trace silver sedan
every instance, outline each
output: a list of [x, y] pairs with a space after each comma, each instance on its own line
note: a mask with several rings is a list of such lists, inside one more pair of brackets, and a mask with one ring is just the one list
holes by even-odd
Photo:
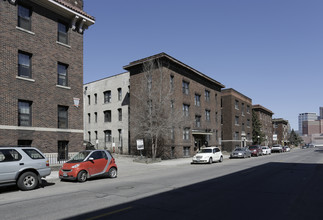
[[251, 153], [248, 149], [244, 148], [242, 148], [238, 147], [240, 148], [235, 148], [233, 152], [230, 154], [230, 158], [244, 158], [249, 157], [249, 158], [251, 157]]

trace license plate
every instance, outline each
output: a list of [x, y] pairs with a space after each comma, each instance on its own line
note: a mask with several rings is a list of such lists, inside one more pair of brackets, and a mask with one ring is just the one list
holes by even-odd
[[67, 173], [63, 173], [63, 176], [66, 177], [68, 176]]

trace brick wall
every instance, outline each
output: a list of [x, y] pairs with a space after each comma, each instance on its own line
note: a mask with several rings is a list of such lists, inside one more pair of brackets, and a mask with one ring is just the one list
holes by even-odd
[[[1, 75], [0, 98], [0, 126], [18, 126], [18, 100], [23, 100], [32, 101], [32, 127], [43, 128], [57, 128], [57, 106], [60, 105], [68, 106], [68, 129], [72, 129], [83, 130], [83, 101], [82, 97], [83, 75], [83, 35], [69, 29], [68, 34], [69, 41], [68, 45], [64, 45], [57, 43], [57, 21], [63, 21], [69, 25], [70, 21], [54, 13], [31, 2], [25, 2], [26, 6], [32, 8], [31, 25], [31, 31], [25, 31], [17, 27], [18, 5], [13, 5], [6, 1], [0, 1], [0, 18], [1, 22], [0, 31], [0, 69]], [[8, 143], [17, 144], [17, 138], [21, 138], [21, 134], [26, 139], [30, 139], [39, 147], [55, 152], [57, 151], [57, 141], [62, 133], [44, 131], [36, 135], [26, 131], [21, 126], [21, 130], [0, 130], [4, 139], [0, 139], [2, 143]], [[18, 50], [32, 54], [32, 76], [31, 80], [26, 80], [18, 78]], [[57, 86], [57, 65], [58, 61], [68, 65], [68, 86], [64, 88]], [[65, 138], [73, 140], [77, 136], [77, 141], [70, 141], [71, 148], [75, 148], [80, 144], [83, 139], [80, 135], [74, 135], [68, 134]], [[73, 98], [80, 98], [80, 107], [77, 108], [73, 106]], [[48, 142], [48, 148], [46, 142]]]

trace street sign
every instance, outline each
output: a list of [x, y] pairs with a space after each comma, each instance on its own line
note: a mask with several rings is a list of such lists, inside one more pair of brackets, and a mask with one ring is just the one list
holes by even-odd
[[144, 143], [143, 139], [137, 139], [137, 150], [144, 150]]

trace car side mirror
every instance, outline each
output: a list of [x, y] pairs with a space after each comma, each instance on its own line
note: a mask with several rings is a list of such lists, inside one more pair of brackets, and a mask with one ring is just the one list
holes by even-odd
[[91, 157], [87, 160], [93, 162], [94, 162], [94, 158], [92, 157]]

